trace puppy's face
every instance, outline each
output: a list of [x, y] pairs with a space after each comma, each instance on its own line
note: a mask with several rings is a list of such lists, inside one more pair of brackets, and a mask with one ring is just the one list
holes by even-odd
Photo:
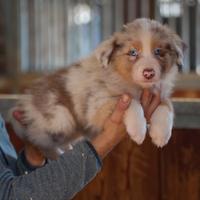
[[168, 28], [155, 21], [147, 19], [138, 19], [124, 27], [124, 28], [121, 32], [117, 33], [109, 40], [103, 43], [101, 48], [98, 50], [102, 50], [99, 58], [105, 67], [111, 67], [118, 73], [122, 76], [124, 80], [138, 85], [144, 88], [147, 88], [152, 86], [159, 82], [161, 78], [165, 76], [171, 69], [182, 65], [183, 53], [183, 43], [179, 37], [172, 31]]

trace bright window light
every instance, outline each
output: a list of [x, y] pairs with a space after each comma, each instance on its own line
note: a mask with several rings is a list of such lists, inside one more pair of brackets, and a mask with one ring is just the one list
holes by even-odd
[[84, 24], [88, 24], [91, 20], [91, 8], [86, 4], [78, 4], [74, 9], [74, 20], [75, 24], [80, 25]]
[[182, 11], [181, 4], [177, 2], [172, 2], [168, 0], [169, 1], [164, 1], [162, 2], [161, 0], [160, 5], [160, 13], [162, 17], [167, 17], [165, 18], [174, 17], [180, 17], [182, 13]]

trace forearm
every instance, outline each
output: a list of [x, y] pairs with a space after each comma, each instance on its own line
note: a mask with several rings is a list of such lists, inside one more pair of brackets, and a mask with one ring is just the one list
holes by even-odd
[[27, 175], [23, 176], [16, 177], [10, 172], [9, 176], [7, 175], [7, 180], [0, 180], [0, 183], [4, 183], [4, 187], [8, 191], [10, 196], [6, 199], [5, 197], [4, 200], [15, 198], [26, 199], [31, 199], [29, 198], [40, 200], [46, 199], [51, 200], [58, 199], [70, 199], [86, 185], [96, 174], [100, 169], [101, 164], [100, 163], [90, 146], [85, 142], [80, 142], [79, 144], [75, 145], [73, 150], [70, 150], [62, 155], [57, 161], [53, 161], [49, 163], [43, 167], [38, 169]]

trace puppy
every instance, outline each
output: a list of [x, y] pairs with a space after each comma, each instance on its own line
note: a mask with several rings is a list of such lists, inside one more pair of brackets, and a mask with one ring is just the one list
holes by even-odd
[[123, 27], [122, 31], [115, 33], [112, 37], [100, 44], [94, 52], [88, 57], [64, 69], [59, 70], [52, 74], [46, 76], [34, 83], [23, 99], [19, 100], [13, 110], [19, 110], [23, 111], [22, 125], [12, 119], [13, 126], [17, 134], [24, 139], [30, 141], [41, 149], [45, 153], [47, 157], [54, 158], [59, 154], [59, 149], [65, 149], [69, 143], [74, 141], [82, 136], [90, 138], [94, 135], [101, 132], [105, 121], [112, 112], [120, 95], [124, 93], [128, 93], [132, 95], [133, 99], [129, 108], [126, 112], [124, 117], [124, 121], [127, 131], [130, 136], [136, 143], [141, 144], [144, 140], [147, 129], [147, 124], [140, 101], [141, 92], [144, 88], [148, 88], [153, 91], [157, 86], [161, 91], [161, 103], [155, 111], [150, 119], [149, 132], [153, 142], [159, 147], [164, 146], [170, 138], [173, 124], [173, 108], [169, 98], [172, 90], [178, 67], [182, 65], [183, 59], [183, 41], [172, 30], [156, 21], [148, 19], [138, 19], [133, 22], [128, 24]]

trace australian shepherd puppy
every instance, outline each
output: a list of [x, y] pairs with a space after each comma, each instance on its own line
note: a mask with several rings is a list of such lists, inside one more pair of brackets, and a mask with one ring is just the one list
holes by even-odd
[[149, 128], [149, 133], [153, 141], [157, 146], [161, 147], [167, 143], [171, 135], [173, 123], [173, 109], [169, 98], [171, 93], [178, 67], [182, 65], [183, 55], [183, 41], [172, 30], [156, 21], [148, 19], [138, 19], [133, 22], [128, 24], [123, 27], [122, 31], [116, 33], [107, 40], [100, 44], [94, 52], [88, 57], [64, 69], [59, 70], [52, 74], [46, 76], [34, 83], [24, 98], [19, 100], [14, 110], [19, 110], [23, 111], [23, 126], [13, 119], [13, 125], [16, 132], [20, 137], [31, 142], [42, 149], [48, 157], [55, 157], [58, 153], [58, 149], [66, 148], [69, 143], [82, 136], [90, 137], [101, 132], [105, 121], [112, 112], [118, 99], [122, 94], [127, 93], [131, 94], [133, 99], [129, 108], [126, 112], [124, 117], [124, 121], [127, 131], [130, 136], [136, 143], [141, 144], [145, 137], [147, 124], [140, 101], [141, 92], [144, 88], [148, 88], [153, 91], [154, 88], [159, 87], [161, 91], [161, 103], [157, 108], [151, 117]]

